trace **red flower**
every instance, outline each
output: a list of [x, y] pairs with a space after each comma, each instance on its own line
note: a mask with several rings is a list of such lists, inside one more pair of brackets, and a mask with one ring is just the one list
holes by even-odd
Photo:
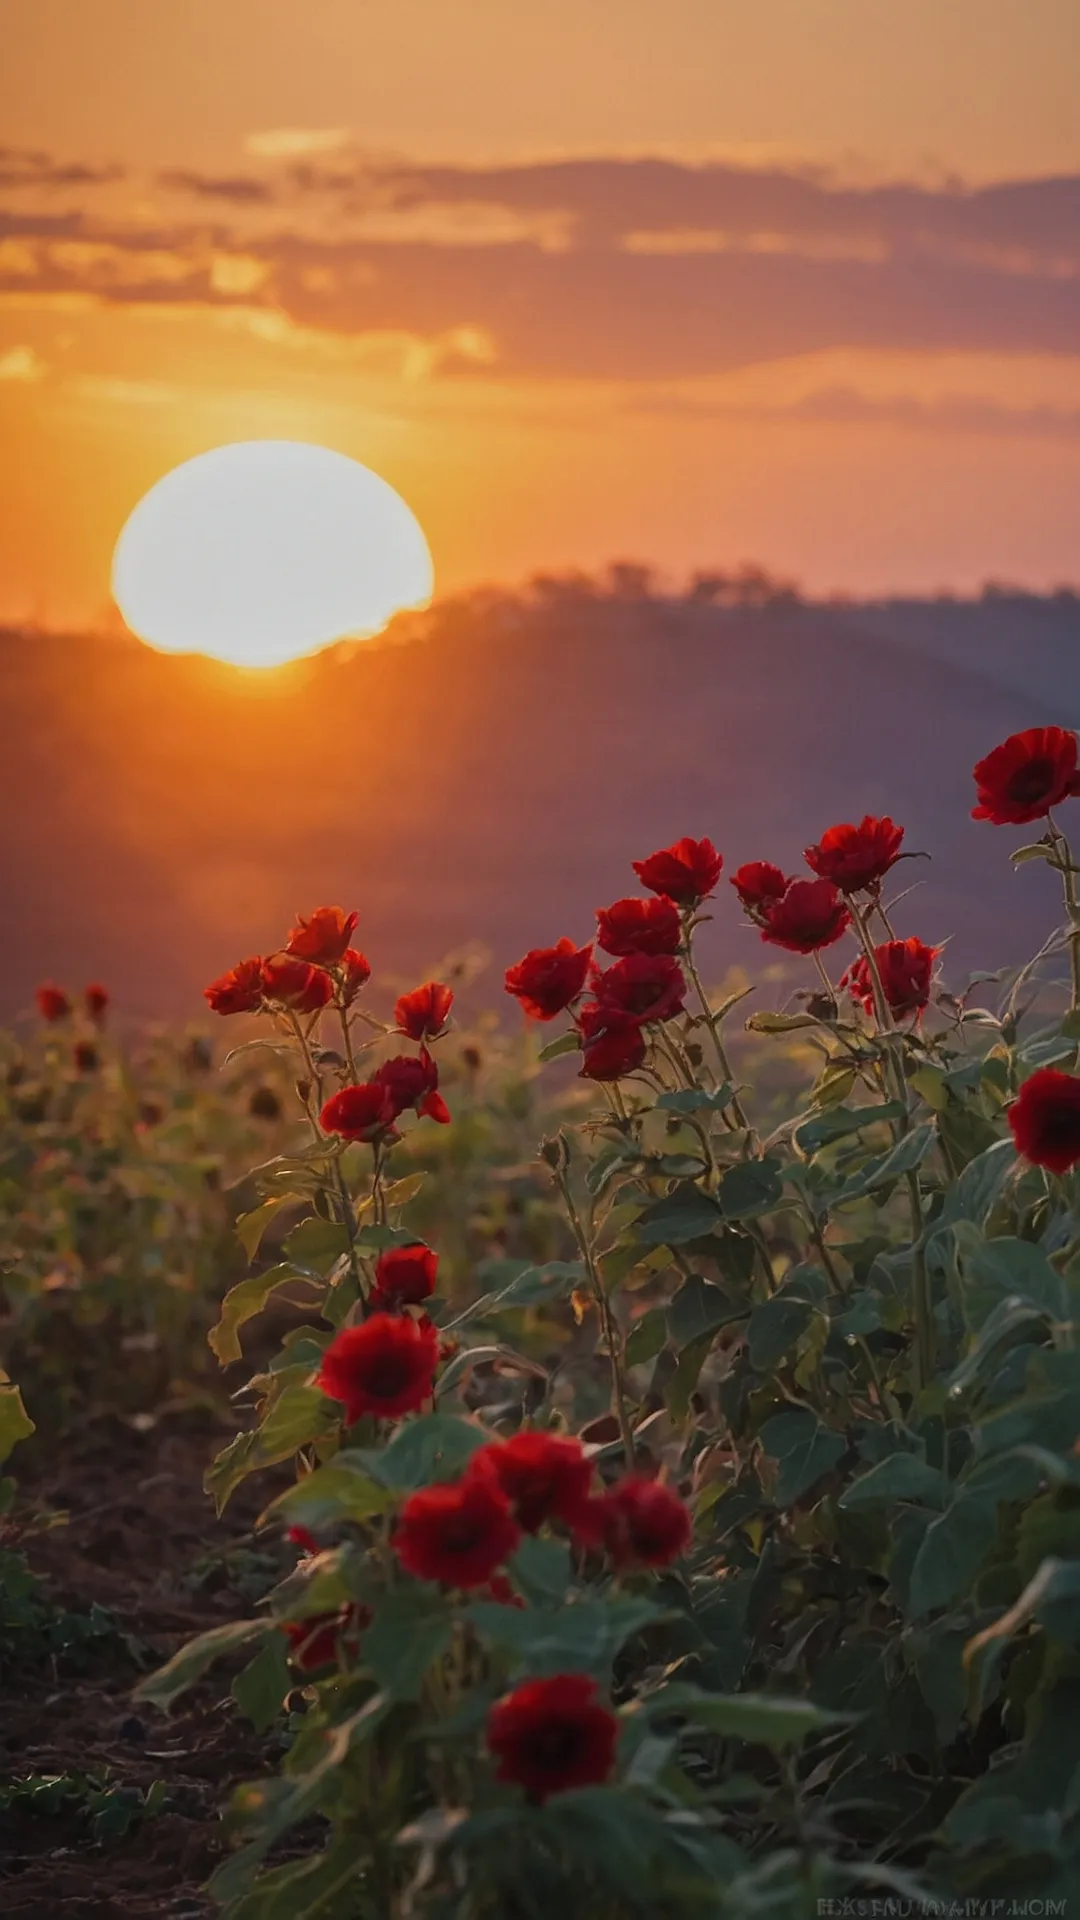
[[203, 995], [213, 1011], [222, 1015], [238, 1014], [259, 1010], [263, 999], [263, 961], [258, 957], [242, 961], [203, 990]]
[[621, 956], [637, 953], [652, 955], [676, 953], [681, 943], [682, 931], [680, 915], [674, 902], [665, 898], [627, 898], [615, 902], [610, 908], [597, 910], [598, 944], [606, 953]]
[[371, 977], [371, 967], [365, 955], [352, 947], [346, 949], [341, 961], [341, 976], [340, 989], [342, 1002], [346, 1007], [350, 1005]]
[[369, 1142], [391, 1134], [398, 1111], [387, 1088], [375, 1081], [344, 1087], [325, 1101], [320, 1114], [320, 1124], [325, 1132], [338, 1134], [347, 1140]]
[[110, 996], [107, 989], [99, 983], [92, 983], [84, 989], [84, 1003], [88, 1014], [95, 1023], [101, 1025], [110, 1002]]
[[456, 1483], [428, 1487], [413, 1494], [405, 1501], [393, 1539], [394, 1549], [403, 1566], [420, 1579], [460, 1588], [484, 1587], [517, 1546], [521, 1536], [506, 1496], [491, 1475], [467, 1474]]
[[731, 876], [731, 882], [745, 911], [760, 924], [763, 916], [781, 899], [791, 881], [777, 866], [768, 862], [757, 861], [744, 864]]
[[398, 998], [393, 1016], [399, 1031], [418, 1042], [438, 1037], [444, 1032], [454, 996], [451, 987], [435, 982], [429, 982]]
[[782, 898], [762, 913], [762, 940], [790, 951], [807, 954], [829, 946], [841, 937], [850, 924], [850, 914], [837, 887], [823, 878], [809, 881], [795, 879], [790, 882]]
[[310, 917], [299, 916], [289, 935], [286, 951], [290, 956], [324, 966], [337, 964], [343, 960], [358, 919], [357, 911], [346, 915], [339, 906], [318, 908]]
[[1080, 1079], [1052, 1067], [1037, 1069], [1025, 1080], [1007, 1113], [1017, 1150], [1025, 1159], [1054, 1173], [1063, 1174], [1080, 1162]]
[[306, 1528], [298, 1524], [287, 1529], [286, 1536], [290, 1543], [299, 1547], [304, 1554], [315, 1555], [320, 1551], [319, 1544], [314, 1535]]
[[376, 1284], [368, 1304], [390, 1311], [398, 1310], [403, 1305], [418, 1305], [431, 1296], [435, 1290], [438, 1255], [424, 1244], [418, 1243], [384, 1250], [378, 1257], [375, 1269]]
[[69, 1015], [72, 1010], [70, 1000], [65, 992], [51, 983], [44, 983], [36, 989], [35, 998], [38, 1010], [43, 1020], [51, 1024], [60, 1021]]
[[311, 1616], [301, 1621], [282, 1623], [289, 1642], [289, 1659], [292, 1664], [303, 1672], [310, 1673], [338, 1663], [340, 1649], [352, 1660], [359, 1655], [362, 1630], [370, 1624], [372, 1614], [370, 1609], [357, 1603], [345, 1603], [338, 1611]]
[[300, 1014], [314, 1013], [327, 1004], [333, 996], [333, 981], [323, 969], [300, 959], [285, 957], [275, 957], [263, 962], [262, 974], [264, 996]]
[[419, 1408], [431, 1394], [437, 1360], [438, 1335], [432, 1324], [406, 1316], [378, 1312], [360, 1324], [340, 1330], [324, 1352], [316, 1382], [329, 1397], [344, 1403], [346, 1426], [352, 1426], [365, 1412], [386, 1420]]
[[695, 840], [685, 836], [665, 850], [654, 853], [642, 862], [633, 862], [633, 869], [641, 882], [650, 892], [663, 896], [685, 907], [694, 907], [713, 891], [723, 867], [723, 859], [709, 839]]
[[438, 1071], [435, 1061], [423, 1048], [419, 1056], [398, 1055], [379, 1067], [373, 1075], [373, 1084], [383, 1087], [391, 1100], [394, 1119], [412, 1107], [419, 1116], [427, 1116], [441, 1124], [449, 1122], [451, 1116], [444, 1099], [438, 1091]]
[[96, 1045], [92, 1043], [83, 1041], [76, 1044], [73, 1050], [73, 1057], [76, 1068], [80, 1073], [89, 1073], [95, 1071], [101, 1062]]
[[488, 1717], [486, 1736], [488, 1748], [497, 1758], [496, 1776], [502, 1781], [521, 1786], [533, 1801], [543, 1802], [559, 1791], [605, 1782], [614, 1770], [618, 1731], [617, 1717], [600, 1701], [598, 1685], [590, 1675], [562, 1674], [523, 1683], [493, 1706]]
[[898, 858], [904, 830], [887, 817], [865, 816], [860, 825], [844, 824], [829, 828], [817, 844], [806, 848], [804, 857], [814, 873], [831, 882], [843, 892], [850, 893], [876, 887]]
[[646, 1043], [640, 1020], [594, 1003], [588, 1003], [580, 1010], [583, 1062], [579, 1077], [605, 1082], [622, 1078], [642, 1066], [646, 1053]]
[[589, 1544], [603, 1546], [616, 1567], [668, 1565], [682, 1554], [690, 1541], [692, 1526], [689, 1511], [676, 1493], [655, 1479], [628, 1474], [609, 1491], [590, 1502], [576, 1529]]
[[526, 1429], [503, 1443], [492, 1443], [474, 1455], [468, 1471], [492, 1474], [511, 1504], [516, 1520], [526, 1532], [535, 1533], [546, 1521], [561, 1520], [572, 1528], [586, 1507], [592, 1475], [592, 1467], [578, 1440]]
[[631, 1016], [641, 1023], [665, 1021], [682, 1012], [686, 991], [685, 978], [676, 960], [666, 955], [630, 954], [605, 970], [593, 969], [589, 980], [598, 1005], [606, 1014], [617, 1013]]
[[[915, 936], [905, 940], [887, 942], [874, 947], [874, 954], [886, 999], [891, 1012], [898, 1019], [923, 1010], [928, 1005], [934, 962], [940, 949], [928, 946]], [[874, 1013], [874, 999], [870, 972], [866, 959], [860, 956], [847, 970], [839, 982], [841, 987], [847, 987], [855, 1001], [861, 1003], [868, 1015]]]
[[561, 938], [554, 947], [530, 950], [505, 976], [505, 990], [519, 1000], [527, 1016], [542, 1021], [549, 1021], [570, 1006], [582, 994], [592, 954], [592, 943], [578, 949], [569, 938]]
[[978, 804], [972, 811], [972, 818], [988, 820], [995, 824], [1023, 824], [1046, 816], [1052, 807], [1080, 792], [1077, 739], [1074, 732], [1052, 726], [1028, 729], [1010, 736], [976, 765], [973, 770], [978, 792]]

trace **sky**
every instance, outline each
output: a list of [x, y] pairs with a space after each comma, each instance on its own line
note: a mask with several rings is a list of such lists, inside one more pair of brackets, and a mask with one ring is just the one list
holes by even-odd
[[565, 0], [10, 0], [0, 0], [0, 618], [76, 627], [107, 619], [110, 551], [128, 512], [152, 483], [181, 460], [232, 439], [309, 438], [366, 461], [402, 492], [427, 531], [440, 589], [639, 557], [673, 578], [754, 559], [818, 592], [971, 591], [989, 577], [1043, 588], [1080, 579], [1080, 7], [1066, 0]]

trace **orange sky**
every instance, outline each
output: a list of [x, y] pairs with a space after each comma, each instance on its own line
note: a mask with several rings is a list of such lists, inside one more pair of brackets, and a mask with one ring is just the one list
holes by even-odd
[[1080, 576], [1080, 128], [1075, 106], [1080, 15], [1070, 0], [709, 0], [353, 0], [0, 0], [4, 66], [0, 89], [0, 365], [0, 617], [94, 620], [106, 605], [111, 544], [139, 494], [175, 462], [231, 438], [313, 438], [365, 460], [403, 491], [428, 532], [440, 586], [639, 554], [673, 571], [757, 558], [819, 590], [972, 587], [989, 575], [1045, 585]]

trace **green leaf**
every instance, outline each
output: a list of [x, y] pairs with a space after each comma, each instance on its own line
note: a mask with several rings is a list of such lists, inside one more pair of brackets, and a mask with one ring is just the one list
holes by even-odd
[[877, 1187], [891, 1183], [903, 1175], [916, 1169], [929, 1151], [933, 1143], [935, 1129], [931, 1123], [924, 1123], [903, 1136], [889, 1151], [870, 1160], [831, 1196], [834, 1204], [862, 1197]]
[[807, 1700], [776, 1695], [756, 1694], [725, 1695], [708, 1693], [692, 1685], [675, 1683], [647, 1697], [642, 1704], [651, 1715], [676, 1713], [694, 1723], [729, 1738], [776, 1748], [799, 1744], [808, 1736], [851, 1724], [853, 1716], [819, 1707]]
[[553, 1304], [564, 1300], [584, 1280], [584, 1269], [580, 1262], [550, 1262], [542, 1266], [529, 1266], [522, 1269], [507, 1285], [496, 1291], [485, 1294], [451, 1319], [442, 1323], [442, 1332], [454, 1330], [471, 1321], [500, 1311]]
[[666, 1312], [662, 1307], [652, 1309], [635, 1322], [626, 1341], [625, 1360], [628, 1366], [642, 1365], [653, 1359], [666, 1343], [668, 1329]]
[[665, 1403], [673, 1418], [680, 1423], [685, 1420], [692, 1395], [697, 1385], [703, 1365], [711, 1349], [715, 1335], [708, 1331], [691, 1340], [681, 1349], [675, 1370], [667, 1381], [664, 1390]]
[[257, 1208], [238, 1217], [234, 1225], [234, 1231], [242, 1246], [249, 1261], [253, 1259], [266, 1231], [280, 1212], [298, 1204], [302, 1197], [293, 1193], [274, 1194]]
[[948, 1383], [949, 1392], [956, 1397], [962, 1394], [977, 1380], [989, 1363], [997, 1354], [1001, 1344], [1022, 1327], [1041, 1320], [1045, 1317], [1040, 1309], [1016, 1296], [1007, 1296], [998, 1302], [985, 1321], [971, 1349], [950, 1377]]
[[616, 1656], [627, 1640], [647, 1626], [669, 1618], [667, 1611], [642, 1596], [610, 1595], [577, 1599], [557, 1609], [519, 1609], [477, 1600], [467, 1608], [469, 1619], [484, 1639], [507, 1655], [515, 1669], [539, 1676], [582, 1670], [607, 1681]]
[[733, 1301], [724, 1290], [695, 1274], [688, 1276], [668, 1306], [666, 1312], [667, 1329], [673, 1343], [679, 1349], [707, 1333], [715, 1333], [718, 1329], [745, 1314], [745, 1307]]
[[285, 1387], [256, 1431], [241, 1434], [215, 1458], [205, 1477], [204, 1487], [214, 1498], [219, 1514], [235, 1489], [248, 1475], [288, 1458], [326, 1433], [340, 1416], [341, 1408], [314, 1386], [297, 1384]]
[[388, 1487], [377, 1483], [371, 1476], [365, 1457], [359, 1452], [345, 1450], [338, 1453], [331, 1462], [304, 1476], [275, 1500], [261, 1518], [264, 1523], [272, 1517], [287, 1525], [301, 1524], [316, 1533], [346, 1521], [360, 1523], [385, 1510], [393, 1497]]
[[966, 1594], [996, 1539], [1000, 1501], [1021, 1498], [1038, 1484], [1038, 1469], [1032, 1462], [1015, 1459], [986, 1461], [959, 1486], [951, 1504], [930, 1523], [922, 1537], [911, 1572], [908, 1599], [909, 1617], [917, 1618]]
[[539, 1051], [538, 1060], [543, 1064], [567, 1054], [580, 1051], [580, 1036], [576, 1030], [572, 1030], [549, 1042]]
[[947, 1190], [936, 1226], [941, 1227], [959, 1220], [968, 1220], [981, 1227], [1004, 1189], [1017, 1163], [1015, 1148], [1010, 1138], [995, 1142], [968, 1162], [958, 1178]]
[[216, 1661], [248, 1645], [264, 1640], [277, 1631], [269, 1620], [248, 1620], [228, 1623], [211, 1630], [186, 1643], [164, 1666], [139, 1684], [135, 1690], [136, 1698], [167, 1712], [177, 1698], [194, 1686]]
[[16, 1444], [30, 1436], [35, 1430], [35, 1424], [26, 1412], [18, 1387], [8, 1382], [5, 1376], [0, 1386], [0, 1462], [6, 1461]]
[[287, 1257], [297, 1269], [318, 1279], [324, 1279], [339, 1259], [348, 1252], [349, 1240], [347, 1231], [344, 1225], [312, 1216], [298, 1224], [287, 1236], [283, 1244], [283, 1249]]
[[969, 1664], [994, 1643], [1010, 1639], [1034, 1616], [1053, 1632], [1057, 1623], [1066, 1630], [1058, 1636], [1075, 1642], [1080, 1611], [1080, 1562], [1049, 1557], [1043, 1560], [1013, 1606], [996, 1621], [968, 1641], [964, 1654], [965, 1664]]
[[947, 1477], [936, 1468], [931, 1466], [919, 1455], [911, 1453], [894, 1453], [852, 1482], [836, 1503], [845, 1511], [877, 1502], [910, 1501], [941, 1510], [949, 1498], [953, 1488]]
[[402, 1424], [384, 1451], [364, 1450], [354, 1456], [384, 1486], [398, 1492], [410, 1492], [433, 1482], [453, 1479], [464, 1469], [475, 1452], [490, 1441], [491, 1436], [480, 1426], [457, 1416], [435, 1412]]
[[394, 1700], [418, 1700], [426, 1673], [451, 1643], [454, 1617], [448, 1599], [436, 1589], [426, 1586], [396, 1589], [382, 1600], [363, 1636], [362, 1649], [364, 1663], [382, 1689]]
[[796, 1128], [792, 1138], [800, 1151], [809, 1156], [814, 1154], [827, 1144], [849, 1136], [872, 1124], [887, 1123], [903, 1118], [907, 1110], [894, 1100], [885, 1104], [855, 1108], [841, 1106], [811, 1117]]
[[572, 1585], [570, 1550], [566, 1542], [532, 1535], [525, 1535], [509, 1563], [509, 1571], [515, 1583], [531, 1605], [540, 1606], [546, 1602], [563, 1601]]
[[1041, 1249], [1029, 1242], [1008, 1236], [986, 1240], [970, 1222], [960, 1221], [953, 1226], [961, 1278], [961, 1294], [965, 1321], [970, 1331], [978, 1331], [1002, 1299], [1016, 1299], [1036, 1309], [1056, 1325], [1068, 1324], [1073, 1319], [1074, 1299], [1067, 1281], [1052, 1267]]
[[249, 1276], [230, 1289], [224, 1297], [218, 1322], [207, 1334], [208, 1343], [221, 1365], [228, 1365], [242, 1358], [242, 1349], [238, 1336], [239, 1328], [261, 1311], [272, 1293], [300, 1278], [290, 1264], [280, 1264]]
[[676, 1246], [708, 1236], [722, 1222], [722, 1214], [715, 1200], [692, 1182], [685, 1182], [648, 1208], [638, 1217], [633, 1228], [634, 1237], [643, 1244]]
[[756, 1217], [774, 1209], [782, 1199], [783, 1183], [778, 1163], [770, 1158], [758, 1160], [746, 1160], [728, 1169], [722, 1177], [719, 1186], [719, 1203], [726, 1220], [737, 1220]]
[[781, 1293], [753, 1307], [747, 1327], [747, 1351], [751, 1366], [758, 1372], [768, 1372], [775, 1368], [797, 1342], [811, 1322], [815, 1309], [811, 1302]]
[[730, 1103], [733, 1089], [730, 1082], [726, 1082], [721, 1088], [713, 1092], [698, 1088], [689, 1088], [666, 1092], [660, 1095], [655, 1103], [658, 1110], [678, 1114], [694, 1113], [699, 1111], [720, 1112]]
[[257, 1732], [264, 1733], [278, 1718], [292, 1683], [286, 1656], [286, 1641], [284, 1635], [278, 1632], [268, 1637], [254, 1659], [235, 1679], [230, 1691], [238, 1707]]
[[763, 1451], [779, 1465], [773, 1496], [777, 1507], [789, 1507], [836, 1465], [846, 1449], [847, 1442], [843, 1436], [826, 1427], [808, 1408], [790, 1408], [771, 1417], [763, 1423], [759, 1436]]
[[745, 1023], [747, 1031], [768, 1035], [784, 1034], [806, 1028], [821, 1025], [816, 1016], [806, 1013], [789, 1014], [766, 1012], [758, 1012], [750, 1016]]

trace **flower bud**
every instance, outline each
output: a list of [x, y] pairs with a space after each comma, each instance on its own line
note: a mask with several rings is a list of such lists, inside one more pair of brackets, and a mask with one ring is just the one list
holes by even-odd
[[556, 1137], [543, 1139], [540, 1146], [540, 1156], [555, 1173], [565, 1172], [569, 1168], [570, 1160], [569, 1144], [561, 1131]]

